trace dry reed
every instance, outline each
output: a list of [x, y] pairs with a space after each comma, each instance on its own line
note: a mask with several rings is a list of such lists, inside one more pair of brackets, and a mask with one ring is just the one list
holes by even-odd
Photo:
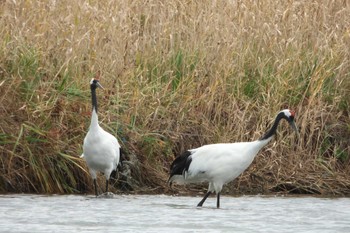
[[84, 163], [78, 157], [82, 151], [81, 144], [89, 123], [90, 99], [88, 82], [99, 69], [102, 76], [101, 83], [107, 87], [107, 91], [98, 93], [101, 124], [110, 132], [118, 136], [128, 154], [127, 159], [133, 158], [140, 165], [133, 169], [132, 176], [139, 189], [150, 187], [166, 191], [165, 185], [169, 164], [175, 156], [185, 149], [211, 143], [255, 140], [263, 134], [278, 111], [287, 107], [297, 110], [297, 122], [302, 136], [297, 140], [285, 123], [280, 126], [276, 141], [269, 144], [257, 157], [253, 165], [226, 191], [231, 193], [282, 192], [346, 195], [350, 193], [349, 165], [350, 143], [350, 90], [350, 4], [346, 1], [207, 1], [187, 1], [171, 0], [166, 2], [154, 0], [144, 1], [81, 1], [1, 1], [0, 34], [1, 40], [0, 49], [1, 125], [0, 129], [1, 165], [0, 190], [18, 192], [73, 193], [91, 191], [91, 182]]

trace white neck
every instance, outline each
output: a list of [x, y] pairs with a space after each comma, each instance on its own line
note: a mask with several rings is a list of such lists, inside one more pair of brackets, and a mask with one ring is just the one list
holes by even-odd
[[260, 146], [259, 150], [269, 143], [272, 139], [274, 136], [272, 136], [268, 138], [263, 140], [256, 140], [259, 142]]
[[262, 140], [257, 140], [250, 143], [253, 143], [253, 146], [250, 147], [251, 151], [252, 149], [251, 153], [247, 153], [252, 156], [251, 157], [250, 159], [253, 160], [260, 150], [265, 146], [272, 140], [273, 136], [271, 137], [270, 137], [266, 139]]
[[91, 121], [90, 126], [90, 128], [95, 128], [99, 127], [98, 120], [98, 116], [96, 111], [95, 108], [93, 108], [92, 113]]

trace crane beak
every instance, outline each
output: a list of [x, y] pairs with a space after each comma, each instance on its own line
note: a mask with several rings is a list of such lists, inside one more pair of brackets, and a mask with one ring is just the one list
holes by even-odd
[[172, 184], [172, 180], [170, 176], [168, 180], [167, 179], [167, 183], [171, 188]]
[[294, 120], [293, 120], [289, 122], [291, 127], [292, 127], [299, 137], [299, 131], [296, 125]]
[[100, 88], [104, 90], [103, 86], [98, 82], [95, 84]]

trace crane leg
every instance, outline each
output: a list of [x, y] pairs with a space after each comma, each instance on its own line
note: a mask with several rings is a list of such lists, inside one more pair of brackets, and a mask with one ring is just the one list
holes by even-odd
[[94, 186], [96, 198], [98, 195], [97, 186], [97, 182], [95, 178], [94, 181]]
[[205, 201], [209, 196], [211, 193], [212, 192], [208, 191], [203, 198], [198, 204], [197, 207], [201, 207]]
[[110, 180], [106, 179], [106, 195], [108, 192], [108, 184], [109, 182], [108, 181]]
[[218, 192], [217, 195], [217, 208], [220, 208], [220, 192]]

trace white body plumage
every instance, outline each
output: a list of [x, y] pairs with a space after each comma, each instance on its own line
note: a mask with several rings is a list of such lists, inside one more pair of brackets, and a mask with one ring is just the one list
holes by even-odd
[[116, 169], [118, 163], [120, 158], [120, 146], [117, 139], [112, 135], [99, 126], [98, 121], [97, 113], [93, 110], [91, 123], [89, 131], [84, 139], [83, 150], [83, 156], [89, 168], [92, 179], [96, 179], [96, 172], [103, 172], [107, 180], [109, 180], [111, 172]]
[[216, 144], [210, 144], [194, 149], [189, 150], [191, 162], [187, 171], [184, 171], [183, 175], [174, 176], [171, 182], [184, 183], [190, 183], [209, 182], [209, 187], [207, 191], [219, 193], [222, 189], [223, 185], [231, 181], [240, 175], [250, 165], [260, 149], [270, 141], [270, 140], [234, 143]]

